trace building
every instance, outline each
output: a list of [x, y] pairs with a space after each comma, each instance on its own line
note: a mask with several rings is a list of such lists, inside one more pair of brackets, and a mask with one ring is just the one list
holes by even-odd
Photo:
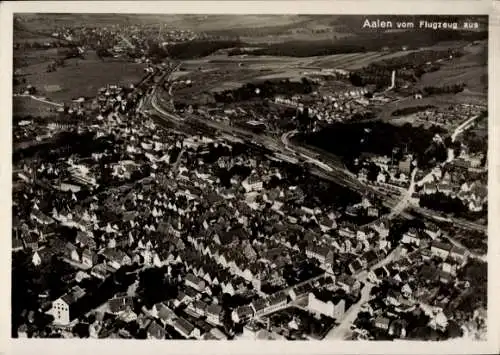
[[147, 338], [151, 340], [152, 339], [161, 340], [165, 339], [166, 332], [164, 328], [159, 324], [155, 321], [151, 322], [147, 329]]
[[216, 304], [212, 304], [207, 307], [206, 311], [207, 321], [214, 324], [219, 325], [221, 324], [223, 315], [221, 306]]
[[78, 286], [75, 286], [74, 288], [64, 295], [52, 302], [52, 314], [54, 318], [54, 323], [62, 325], [67, 325], [71, 323], [78, 315], [74, 313], [73, 309], [76, 302], [85, 295], [85, 291]]
[[266, 309], [266, 313], [273, 312], [282, 309], [287, 306], [288, 302], [288, 299], [286, 294], [282, 292], [278, 292], [278, 293], [272, 295], [268, 297], [268, 306]]
[[418, 235], [418, 231], [414, 228], [409, 228], [411, 229], [407, 232], [403, 234], [402, 243], [407, 244], [414, 244], [412, 245], [420, 246], [421, 240], [420, 236]]
[[108, 300], [108, 307], [111, 313], [116, 314], [120, 313], [129, 309], [133, 309], [133, 298], [130, 296], [121, 296]]
[[86, 266], [90, 267], [94, 266], [97, 262], [97, 254], [93, 251], [87, 248], [82, 251], [82, 255], [81, 260], [82, 264], [86, 265]]
[[452, 247], [452, 245], [445, 243], [435, 241], [435, 242], [432, 243], [431, 248], [431, 253], [435, 256], [437, 256], [443, 259], [446, 259], [450, 254]]
[[338, 287], [342, 289], [347, 293], [355, 293], [359, 291], [360, 287], [360, 281], [356, 280], [354, 277], [343, 275], [341, 275], [341, 276], [337, 278], [336, 283]]
[[261, 298], [253, 301], [250, 305], [255, 315], [255, 316], [259, 316], [265, 313], [269, 304], [268, 300], [263, 298]]
[[200, 300], [194, 300], [193, 302], [188, 305], [188, 310], [189, 310], [199, 316], [205, 316], [208, 305], [204, 302]]
[[246, 192], [257, 191], [259, 191], [263, 189], [263, 182], [261, 178], [255, 175], [251, 175], [241, 183]]
[[440, 236], [441, 235], [441, 231], [439, 227], [434, 224], [428, 224], [425, 229], [425, 233], [429, 235], [433, 240]]
[[181, 318], [176, 319], [173, 324], [174, 329], [187, 339], [194, 337], [197, 338], [201, 337], [199, 329], [195, 327], [195, 326], [185, 319], [181, 317]]
[[400, 161], [398, 165], [399, 171], [404, 174], [409, 175], [411, 171], [411, 159], [410, 157], [406, 157], [405, 159]]
[[313, 312], [323, 314], [336, 319], [340, 319], [344, 315], [345, 309], [345, 300], [328, 291], [314, 291], [309, 293], [308, 300], [308, 309]]
[[458, 262], [462, 263], [462, 264], [466, 262], [469, 255], [469, 253], [466, 249], [455, 246], [453, 246], [451, 250], [449, 255], [450, 257]]
[[390, 322], [390, 320], [389, 319], [385, 317], [380, 316], [376, 318], [374, 323], [375, 327], [382, 330], [387, 331], [389, 330]]
[[234, 310], [233, 311], [231, 315], [232, 320], [236, 323], [244, 322], [244, 321], [248, 320], [254, 316], [254, 311], [252, 307], [248, 305], [244, 305], [239, 307]]
[[201, 279], [190, 273], [186, 275], [185, 280], [185, 285], [193, 288], [199, 292], [202, 292], [205, 288], [206, 285], [204, 280]]

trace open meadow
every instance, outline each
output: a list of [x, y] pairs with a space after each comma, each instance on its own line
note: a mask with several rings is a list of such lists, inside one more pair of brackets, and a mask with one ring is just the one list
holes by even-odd
[[38, 117], [48, 117], [54, 115], [57, 108], [53, 105], [34, 100], [29, 97], [13, 97], [13, 116], [18, 117], [25, 117], [29, 116]]
[[[144, 65], [135, 63], [113, 60], [101, 60], [90, 55], [85, 59], [76, 59], [78, 58], [66, 59], [64, 67], [58, 67], [56, 71], [51, 72], [47, 72], [47, 66], [49, 62], [42, 62], [22, 67], [23, 76], [27, 84], [33, 85], [37, 90], [37, 94], [44, 96], [57, 102], [67, 102], [79, 97], [91, 97], [97, 94], [98, 89], [108, 84], [127, 85], [138, 82], [144, 75]], [[24, 83], [14, 86], [14, 92], [23, 87]]]

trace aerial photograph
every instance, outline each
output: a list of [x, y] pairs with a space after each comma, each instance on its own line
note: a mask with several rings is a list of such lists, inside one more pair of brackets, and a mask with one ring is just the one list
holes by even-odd
[[488, 232], [488, 16], [455, 15], [233, 15], [73, 13], [17, 13], [13, 14], [11, 296], [11, 338], [54, 338], [179, 340], [413, 340], [441, 342], [456, 339], [487, 342]]

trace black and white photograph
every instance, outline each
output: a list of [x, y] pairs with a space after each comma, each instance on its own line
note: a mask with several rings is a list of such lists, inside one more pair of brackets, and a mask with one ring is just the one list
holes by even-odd
[[488, 221], [488, 15], [213, 14], [71, 13], [13, 13], [11, 153], [12, 159], [10, 333], [16, 339], [165, 340], [392, 341], [442, 342], [459, 339], [480, 343], [488, 340], [488, 278]]

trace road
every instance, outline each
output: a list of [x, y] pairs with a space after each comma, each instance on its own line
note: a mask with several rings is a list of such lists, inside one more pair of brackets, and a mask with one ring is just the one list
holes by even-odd
[[456, 128], [451, 136], [452, 142], [455, 142], [457, 136], [464, 132], [475, 120], [481, 116], [482, 115], [477, 115], [468, 119], [461, 124]]
[[389, 220], [400, 214], [411, 204], [411, 197], [413, 194], [415, 190], [415, 177], [418, 170], [417, 168], [414, 168], [412, 173], [411, 175], [409, 188], [405, 191], [401, 197], [401, 199], [391, 210], [388, 216]]
[[17, 97], [25, 97], [30, 98], [36, 101], [42, 102], [50, 105], [58, 107], [62, 107], [64, 106], [63, 104], [51, 101], [48, 100], [43, 98], [32, 95], [26, 94], [15, 94], [12, 96]]
[[178, 168], [181, 161], [182, 157], [185, 152], [186, 151], [184, 147], [183, 147], [179, 153], [177, 158], [173, 166], [173, 171], [177, 171]]
[[374, 285], [370, 283], [366, 283], [361, 292], [361, 297], [359, 301], [348, 309], [339, 325], [335, 327], [326, 335], [324, 339], [329, 340], [343, 340], [349, 331], [351, 326], [356, 319], [363, 305], [370, 300], [370, 294], [372, 289]]
[[[359, 301], [348, 309], [338, 326], [334, 328], [326, 335], [324, 339], [331, 340], [344, 340], [350, 330], [350, 327], [356, 319], [363, 305], [370, 300], [370, 294], [372, 289], [375, 285], [367, 281], [368, 273], [369, 271], [365, 270], [354, 276], [356, 279], [365, 284], [361, 291], [361, 296]], [[397, 247], [382, 260], [373, 266], [368, 270], [374, 270], [380, 267], [387, 265], [400, 259], [404, 256], [401, 252], [401, 248]]]

